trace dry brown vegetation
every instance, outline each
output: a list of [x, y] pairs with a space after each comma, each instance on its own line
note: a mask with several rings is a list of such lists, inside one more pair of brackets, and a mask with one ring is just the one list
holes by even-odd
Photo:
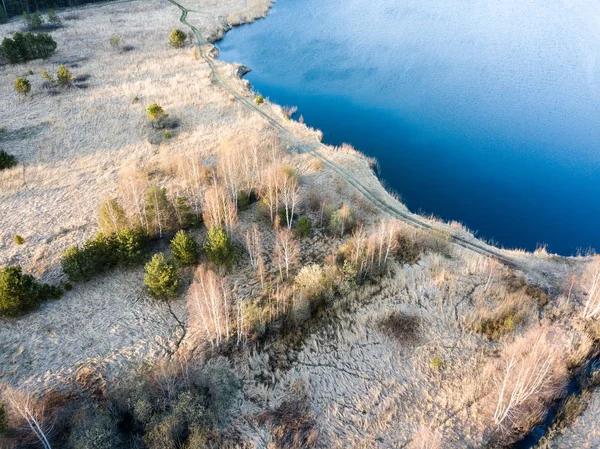
[[[112, 415], [137, 420], [136, 448], [193, 447], [230, 446], [291, 449], [314, 447], [342, 448], [402, 447], [438, 449], [513, 442], [529, 430], [561, 393], [570, 374], [594, 352], [598, 334], [592, 334], [600, 305], [600, 259], [557, 259], [540, 250], [536, 255], [512, 252], [524, 273], [452, 244], [452, 234], [474, 239], [462, 225], [428, 221], [433, 230], [417, 229], [387, 216], [343, 178], [349, 172], [375, 197], [405, 211], [382, 187], [370, 169], [374, 163], [349, 146], [319, 150], [343, 170], [342, 175], [313, 155], [294, 151], [302, 145], [320, 140], [319, 132], [284, 118], [287, 112], [266, 100], [260, 109], [284, 123], [289, 134], [275, 132], [262, 117], [243, 107], [213, 81], [208, 67], [191, 48], [170, 48], [167, 35], [178, 25], [179, 11], [167, 3], [137, 1], [82, 9], [66, 27], [52, 31], [59, 47], [52, 59], [5, 67], [0, 74], [0, 96], [7, 99], [0, 146], [8, 145], [21, 164], [0, 174], [0, 265], [19, 264], [39, 276], [55, 282], [64, 280], [58, 261], [65, 249], [94, 235], [100, 229], [107, 233], [138, 226], [157, 239], [187, 227], [198, 242], [206, 240], [206, 228], [223, 227], [240, 254], [234, 266], [211, 264], [204, 253], [197, 268], [182, 269], [187, 301], [158, 304], [146, 301], [140, 267], [114, 271], [75, 288], [31, 315], [0, 325], [0, 380], [13, 386], [3, 389], [11, 424], [20, 438], [32, 438], [50, 448], [52, 418], [61, 405], [47, 406], [48, 388], [95, 390], [91, 396], [78, 397], [84, 411], [71, 418], [78, 428], [111, 421], [101, 410], [107, 399]], [[208, 4], [190, 0], [188, 19], [215, 40], [230, 26], [262, 17], [271, 5], [269, 0], [229, 0]], [[39, 79], [32, 75], [32, 96], [21, 100], [11, 92], [12, 79], [28, 70], [53, 69], [60, 64], [90, 75], [86, 88], [63, 89], [56, 96], [43, 90]], [[152, 103], [161, 104], [169, 114], [171, 138], [147, 121], [145, 108]], [[254, 101], [254, 95], [237, 75], [237, 67], [215, 62], [235, 91]], [[132, 367], [143, 361], [153, 365], [123, 389]], [[301, 215], [312, 223], [310, 234], [300, 237], [293, 233]], [[115, 32], [132, 49], [117, 54], [109, 47]], [[207, 371], [214, 364], [239, 376], [240, 396], [229, 373]], [[227, 413], [214, 401], [220, 394], [229, 398]], [[7, 24], [0, 31], [7, 35], [19, 25]], [[16, 234], [24, 235], [24, 245], [12, 244]], [[203, 427], [196, 426], [186, 416], [197, 416]], [[194, 397], [190, 390], [203, 391], [203, 398]]]

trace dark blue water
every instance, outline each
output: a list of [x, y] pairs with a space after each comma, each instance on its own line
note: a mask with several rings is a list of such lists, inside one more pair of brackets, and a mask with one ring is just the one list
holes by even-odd
[[410, 209], [465, 223], [479, 235], [507, 247], [533, 249], [544, 242], [552, 252], [569, 255], [580, 249], [600, 246], [600, 64], [600, 4], [594, 1], [502, 0], [378, 0], [279, 0], [266, 19], [231, 30], [218, 45], [222, 60], [247, 64], [253, 71], [247, 77], [257, 91], [280, 105], [297, 106], [307, 125], [323, 130], [325, 143], [337, 145], [346, 142], [379, 161], [382, 177], [388, 186], [400, 194]]

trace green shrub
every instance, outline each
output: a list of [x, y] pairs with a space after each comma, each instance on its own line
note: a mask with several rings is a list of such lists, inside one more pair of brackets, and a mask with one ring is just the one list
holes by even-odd
[[0, 47], [0, 53], [11, 63], [17, 63], [35, 59], [45, 58], [51, 55], [56, 49], [57, 45], [53, 38], [48, 33], [40, 33], [36, 35], [29, 32], [25, 33], [16, 32], [11, 39], [8, 37], [4, 38]]
[[138, 228], [124, 228], [113, 234], [109, 235], [99, 233], [94, 239], [88, 240], [80, 247], [74, 246], [68, 249], [61, 258], [62, 269], [71, 281], [87, 281], [113, 268], [118, 265], [129, 266], [137, 264], [144, 260], [147, 253], [147, 237], [144, 231]]
[[41, 77], [47, 81], [54, 84], [56, 83], [56, 79], [45, 70], [42, 70], [40, 73]]
[[256, 104], [259, 105], [263, 104], [264, 102], [265, 101], [263, 96], [261, 95], [257, 95], [255, 99]]
[[30, 19], [28, 23], [29, 28], [35, 30], [42, 28], [44, 25], [44, 20], [39, 12], [40, 11], [37, 11], [32, 14], [31, 13]]
[[175, 205], [175, 210], [177, 217], [178, 223], [180, 228], [185, 229], [198, 226], [200, 224], [198, 219], [192, 211], [187, 197], [180, 196], [176, 198]]
[[431, 363], [433, 368], [437, 370], [439, 370], [444, 367], [444, 362], [442, 358], [439, 356], [434, 356]]
[[57, 76], [57, 81], [60, 86], [66, 86], [70, 84], [72, 80], [72, 74], [64, 64], [63, 64], [58, 67]]
[[24, 11], [22, 15], [23, 15], [23, 18], [26, 23], [28, 28], [31, 28], [31, 15], [26, 11]]
[[99, 407], [86, 407], [77, 414], [73, 423], [73, 429], [69, 439], [69, 447], [73, 449], [113, 449], [123, 447], [123, 439], [118, 427], [118, 423], [107, 410], [100, 409]]
[[172, 138], [172, 135], [170, 131], [169, 130], [165, 130], [163, 133], [163, 137], [166, 139], [168, 139]]
[[24, 242], [25, 241], [23, 237], [19, 235], [15, 235], [14, 240], [15, 244], [20, 245], [22, 245]]
[[73, 285], [71, 283], [67, 282], [64, 286], [64, 290], [66, 291], [70, 291], [73, 290]]
[[146, 259], [148, 239], [146, 233], [142, 228], [137, 227], [135, 228], [125, 228], [118, 231], [114, 236], [117, 255], [118, 263], [125, 266], [131, 266], [136, 265]]
[[63, 270], [71, 281], [87, 281], [98, 275], [103, 273], [112, 268], [118, 263], [118, 255], [115, 240], [109, 236], [99, 233], [95, 239], [87, 240], [81, 247], [75, 246], [68, 249], [61, 258], [61, 263]]
[[525, 321], [525, 317], [517, 312], [508, 309], [497, 315], [499, 316], [485, 318], [476, 324], [476, 330], [491, 339], [495, 340], [515, 330], [517, 326]]
[[113, 34], [110, 39], [109, 42], [112, 48], [118, 51], [122, 50], [121, 49], [121, 38], [119, 34]]
[[181, 48], [184, 44], [185, 41], [187, 37], [185, 33], [182, 31], [178, 29], [173, 29], [170, 34], [169, 37], [169, 41], [171, 45], [175, 48]]
[[0, 269], [0, 315], [5, 316], [13, 317], [37, 307], [41, 301], [58, 298], [62, 293], [60, 289], [46, 284], [39, 283], [30, 275], [23, 274], [20, 266], [16, 265]]
[[151, 261], [145, 267], [145, 273], [144, 282], [151, 296], [156, 298], [165, 300], [177, 297], [177, 293], [179, 286], [179, 279], [176, 268], [173, 262], [169, 260], [161, 253], [154, 255]]
[[14, 85], [14, 89], [16, 92], [25, 96], [30, 93], [31, 89], [31, 86], [30, 81], [23, 77], [20, 77], [15, 80]]
[[240, 211], [248, 209], [252, 203], [255, 199], [254, 193], [252, 191], [248, 192], [244, 191], [245, 190], [240, 190], [238, 194], [237, 202], [237, 206]]
[[171, 251], [174, 258], [180, 265], [191, 265], [196, 263], [198, 259], [198, 250], [199, 250], [197, 242], [188, 234], [184, 231], [178, 231], [171, 241]]
[[305, 216], [301, 216], [296, 223], [295, 228], [295, 235], [298, 237], [308, 237], [310, 234], [311, 229], [312, 225], [310, 220]]
[[237, 256], [234, 245], [226, 231], [222, 228], [215, 227], [211, 227], [207, 234], [207, 239], [204, 245], [204, 248], [210, 261], [218, 265], [225, 266], [229, 266], [233, 264], [237, 258]]
[[48, 12], [48, 22], [54, 25], [58, 25], [61, 24], [61, 20], [54, 9], [49, 9]]
[[161, 106], [155, 103], [154, 103], [147, 107], [146, 111], [149, 118], [154, 121], [167, 117], [167, 114], [166, 114]]
[[16, 158], [12, 155], [9, 154], [3, 150], [0, 150], [0, 170], [7, 169], [11, 168], [17, 165], [17, 163]]

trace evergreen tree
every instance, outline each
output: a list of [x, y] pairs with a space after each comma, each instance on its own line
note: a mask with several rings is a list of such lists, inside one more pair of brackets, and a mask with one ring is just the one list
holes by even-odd
[[237, 257], [234, 245], [226, 231], [222, 228], [215, 227], [211, 227], [208, 232], [207, 236], [207, 240], [204, 245], [204, 248], [210, 261], [218, 265], [228, 266], [233, 264]]
[[20, 77], [15, 80], [14, 84], [14, 88], [16, 92], [25, 96], [31, 91], [31, 86], [30, 81], [23, 77]]
[[151, 296], [156, 298], [165, 300], [177, 297], [177, 291], [179, 287], [179, 279], [177, 274], [177, 270], [173, 262], [169, 260], [161, 253], [154, 255], [151, 261], [145, 267], [145, 273], [144, 282]]
[[173, 29], [170, 34], [169, 37], [170, 44], [175, 48], [180, 48], [183, 46], [186, 39], [186, 34], [182, 31], [178, 29]]
[[199, 250], [197, 242], [188, 234], [184, 231], [178, 231], [171, 242], [171, 251], [175, 260], [182, 265], [191, 265], [196, 263], [198, 259], [198, 254]]

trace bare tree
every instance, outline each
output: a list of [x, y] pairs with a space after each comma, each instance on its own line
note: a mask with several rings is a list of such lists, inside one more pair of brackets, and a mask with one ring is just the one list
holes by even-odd
[[281, 200], [285, 208], [286, 222], [288, 229], [292, 229], [294, 211], [300, 198], [300, 184], [295, 174], [288, 172], [283, 172], [280, 180]]
[[270, 215], [271, 221], [275, 223], [280, 202], [280, 194], [282, 177], [281, 166], [277, 163], [273, 163], [267, 170], [264, 177], [264, 184], [261, 190], [261, 195], [265, 204], [268, 206]]
[[227, 193], [222, 187], [216, 185], [211, 187], [206, 191], [205, 195], [203, 216], [205, 224], [208, 228], [213, 227], [224, 227], [230, 234], [237, 221], [237, 209], [232, 200]]
[[217, 347], [229, 339], [231, 330], [232, 300], [232, 292], [226, 279], [220, 277], [212, 271], [201, 265], [197, 270], [188, 294], [188, 310], [192, 329], [201, 328], [207, 339], [213, 347]]
[[558, 336], [550, 336], [547, 329], [540, 327], [529, 332], [504, 348], [503, 359], [499, 367], [495, 368], [495, 383], [498, 389], [496, 406], [494, 413], [494, 423], [505, 431], [509, 431], [523, 421], [529, 422], [540, 418], [544, 411], [545, 404], [551, 401], [564, 387], [567, 376], [565, 362], [563, 355], [564, 347], [558, 341]]
[[583, 276], [583, 287], [588, 297], [584, 310], [583, 316], [587, 319], [593, 318], [597, 319], [600, 315], [600, 256], [596, 256], [589, 264]]
[[126, 167], [120, 172], [120, 188], [126, 203], [130, 205], [135, 212], [136, 219], [131, 221], [133, 222], [137, 221], [142, 228], [147, 228], [147, 222], [145, 212], [145, 205], [146, 191], [148, 187], [148, 177], [146, 173], [138, 169], [134, 166]]
[[230, 197], [234, 204], [237, 204], [238, 196], [240, 189], [245, 177], [244, 168], [244, 160], [242, 152], [240, 147], [230, 140], [224, 140], [221, 144], [221, 148], [218, 166], [218, 173], [223, 180], [228, 191]]
[[173, 229], [175, 225], [175, 213], [174, 208], [167, 196], [166, 188], [154, 185], [148, 188], [145, 205], [145, 213], [147, 224], [147, 230], [152, 235], [156, 235], [161, 239], [166, 231], [167, 232]]
[[259, 261], [262, 257], [262, 237], [259, 230], [257, 225], [255, 223], [250, 230], [246, 232], [245, 236], [246, 248], [248, 252], [250, 259], [251, 265], [253, 269], [257, 270], [259, 265]]
[[422, 426], [414, 436], [409, 446], [408, 445], [409, 449], [442, 449], [442, 440], [440, 434], [436, 431], [432, 431], [428, 426]]
[[277, 264], [279, 271], [281, 280], [285, 279], [283, 273], [285, 269], [285, 277], [289, 277], [290, 269], [298, 262], [299, 248], [294, 238], [292, 231], [286, 228], [283, 229], [278, 231], [275, 242], [274, 256], [274, 260]]
[[9, 413], [14, 414], [17, 421], [21, 420], [25, 428], [30, 431], [45, 449], [51, 449], [49, 438], [52, 428], [53, 423], [47, 411], [43, 400], [23, 390], [16, 390], [6, 385], [2, 390], [2, 397], [9, 406]]

